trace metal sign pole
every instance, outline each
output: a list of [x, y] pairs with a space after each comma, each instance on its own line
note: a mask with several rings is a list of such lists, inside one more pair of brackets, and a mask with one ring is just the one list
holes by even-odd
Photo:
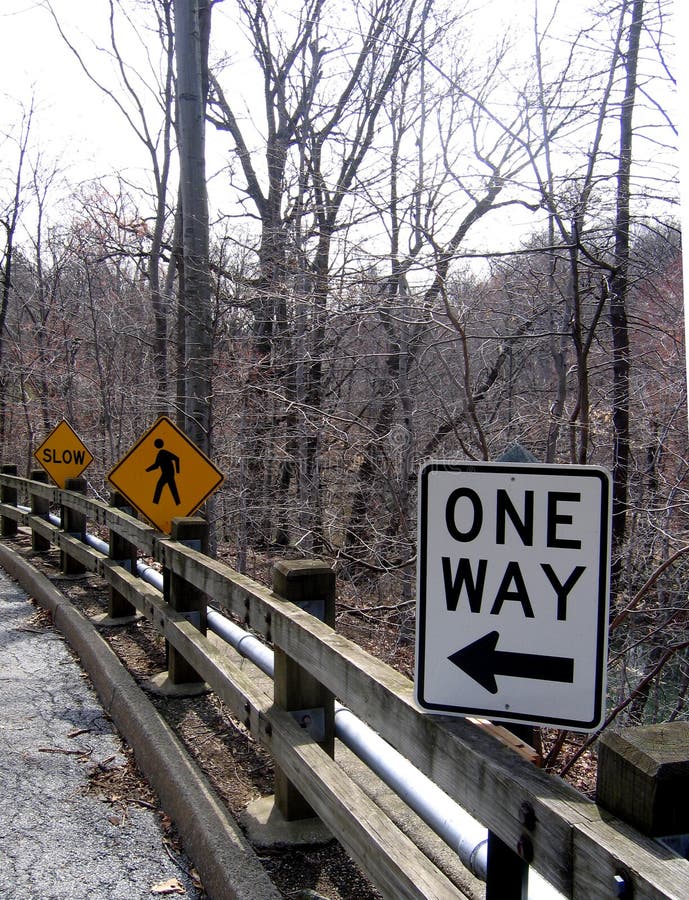
[[[522, 855], [511, 848], [494, 833], [489, 831], [488, 836], [486, 891], [486, 900], [525, 900], [528, 896], [528, 882], [529, 862], [524, 858], [522, 846]], [[530, 463], [538, 461], [533, 455], [520, 445], [514, 445], [503, 454], [498, 461], [503, 462], [519, 462]], [[521, 726], [512, 724], [507, 726], [511, 732], [531, 746], [534, 746], [535, 727], [527, 725]]]

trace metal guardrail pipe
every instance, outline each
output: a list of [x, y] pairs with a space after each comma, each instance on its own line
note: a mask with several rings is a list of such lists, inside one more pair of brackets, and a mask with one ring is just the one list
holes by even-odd
[[[456, 851], [461, 862], [478, 879], [485, 881], [487, 869], [487, 829], [478, 822], [388, 743], [346, 707], [335, 702], [335, 736], [360, 759], [446, 843]], [[252, 662], [272, 679], [274, 670], [274, 652], [258, 639], [215, 610], [208, 608], [207, 612], [209, 628]], [[532, 868], [529, 873], [529, 900], [561, 900], [562, 896]], [[162, 589], [162, 578], [159, 573], [149, 569], [158, 578], [148, 582]]]
[[[478, 878], [485, 881], [487, 866], [487, 831], [406, 759], [343, 705], [335, 703], [335, 735], [383, 781], [425, 822], [450, 846], [454, 848], [463, 864]], [[274, 669], [273, 652], [260, 641], [216, 611], [208, 608], [208, 627], [272, 678]]]
[[346, 707], [336, 703], [335, 714], [335, 735], [406, 803], [433, 831], [455, 850], [464, 866], [476, 877], [485, 881], [487, 869], [487, 830], [374, 731], [357, 717]]
[[[109, 547], [108, 543], [89, 533], [86, 533], [85, 542], [94, 549], [106, 556], [109, 552]], [[51, 521], [57, 518], [57, 524], [60, 524], [58, 516], [50, 516]]]
[[207, 608], [207, 623], [211, 630], [232, 646], [235, 650], [255, 664], [258, 668], [271, 678], [274, 678], [274, 654], [272, 650], [255, 637], [215, 610]]

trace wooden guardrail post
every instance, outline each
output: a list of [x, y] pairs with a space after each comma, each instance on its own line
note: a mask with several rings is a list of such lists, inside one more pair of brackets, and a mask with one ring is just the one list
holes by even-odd
[[606, 731], [598, 741], [597, 803], [650, 837], [664, 837], [689, 834], [689, 804], [685, 801], [689, 796], [689, 722], [672, 722], [655, 725], [625, 728], [617, 732]]
[[[50, 508], [50, 504], [49, 500], [30, 491], [30, 509], [32, 515], [47, 519]], [[31, 547], [33, 552], [43, 552], [49, 550], [51, 546], [50, 540], [32, 529], [31, 536]], [[30, 477], [32, 481], [38, 482], [44, 484], [48, 484], [50, 480], [48, 473], [41, 469], [31, 470]]]
[[[2, 484], [0, 487], [0, 502], [17, 507], [18, 496], [16, 486]], [[0, 534], [4, 537], [16, 535], [18, 526], [17, 521], [6, 516], [2, 516], [0, 522]], [[0, 468], [0, 473], [8, 475], [17, 476], [18, 472], [16, 464], [3, 464]]]
[[[137, 547], [112, 529], [109, 536], [109, 558], [132, 573], [136, 574]], [[131, 620], [136, 614], [136, 608], [119, 592], [111, 584], [109, 588], [107, 616], [102, 621], [111, 624], [115, 624], [119, 621], [123, 624]], [[120, 492], [116, 491], [111, 494], [110, 506], [133, 515], [134, 511], [125, 498]]]
[[[206, 599], [204, 594], [186, 582], [182, 577], [163, 569], [164, 596], [167, 602], [205, 635], [207, 630]], [[203, 679], [179, 652], [168, 642], [167, 647], [167, 661], [168, 665], [167, 680], [169, 686], [183, 687], [185, 693], [193, 692], [205, 687]], [[185, 545], [203, 552], [207, 549], [208, 535], [208, 522], [200, 517], [173, 518], [171, 538]]]
[[[334, 756], [334, 696], [276, 644], [274, 659], [274, 697], [276, 705], [290, 712], [330, 756]], [[280, 597], [293, 603], [333, 628], [335, 623], [335, 574], [325, 563], [315, 560], [278, 561], [273, 568], [273, 590]], [[314, 812], [303, 796], [276, 766], [275, 777], [275, 805], [285, 820], [290, 821], [314, 817]]]
[[[62, 530], [71, 536], [77, 538], [83, 542], [86, 536], [86, 517], [84, 513], [65, 505], [61, 505], [61, 524]], [[70, 555], [64, 548], [61, 552], [61, 570], [64, 575], [82, 575], [86, 570], [85, 566]], [[65, 482], [65, 490], [86, 495], [87, 483], [84, 478], [68, 478]]]

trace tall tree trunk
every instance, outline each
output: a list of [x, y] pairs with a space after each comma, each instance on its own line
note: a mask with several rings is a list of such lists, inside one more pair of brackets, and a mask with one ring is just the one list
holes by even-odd
[[208, 454], [211, 446], [212, 334], [209, 259], [209, 228], [205, 168], [205, 100], [207, 92], [207, 55], [210, 20], [210, 0], [174, 0], [176, 40], [178, 131], [183, 227], [184, 284], [182, 306], [185, 323], [184, 424], [187, 435]]
[[33, 103], [24, 117], [18, 145], [19, 150], [13, 197], [8, 212], [0, 222], [5, 231], [5, 244], [0, 257], [0, 451], [4, 451], [6, 436], [6, 415], [7, 379], [3, 367], [3, 361], [5, 345], [5, 328], [12, 287], [12, 274], [15, 246], [15, 236], [21, 209], [22, 179], [33, 115]]
[[612, 526], [613, 548], [619, 548], [624, 540], [628, 506], [630, 349], [626, 306], [630, 245], [630, 185], [632, 137], [633, 133], [632, 120], [637, 84], [637, 66], [643, 15], [643, 0], [633, 0], [627, 52], [625, 62], [626, 76], [625, 93], [620, 116], [620, 148], [617, 178], [617, 205], [615, 229], [615, 266], [610, 281], [610, 311], [613, 351], [613, 397], [612, 402], [613, 434], [613, 498], [612, 502], [613, 522]]

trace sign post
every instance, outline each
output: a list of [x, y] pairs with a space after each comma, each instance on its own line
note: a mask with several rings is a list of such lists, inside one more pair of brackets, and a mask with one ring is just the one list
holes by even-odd
[[419, 489], [419, 545], [415, 690], [418, 704], [429, 712], [486, 717], [495, 720], [584, 731], [595, 730], [603, 719], [607, 652], [610, 534], [609, 474], [597, 467], [510, 463], [430, 462], [421, 467]]
[[34, 458], [50, 476], [59, 488], [64, 489], [67, 479], [77, 479], [93, 460], [93, 456], [86, 447], [68, 422], [63, 419], [50, 433], [34, 453]]
[[191, 516], [221, 484], [224, 476], [196, 445], [169, 419], [163, 416], [137, 441], [111, 471], [108, 478], [113, 487], [159, 530], [170, 535], [172, 530], [172, 518]]

